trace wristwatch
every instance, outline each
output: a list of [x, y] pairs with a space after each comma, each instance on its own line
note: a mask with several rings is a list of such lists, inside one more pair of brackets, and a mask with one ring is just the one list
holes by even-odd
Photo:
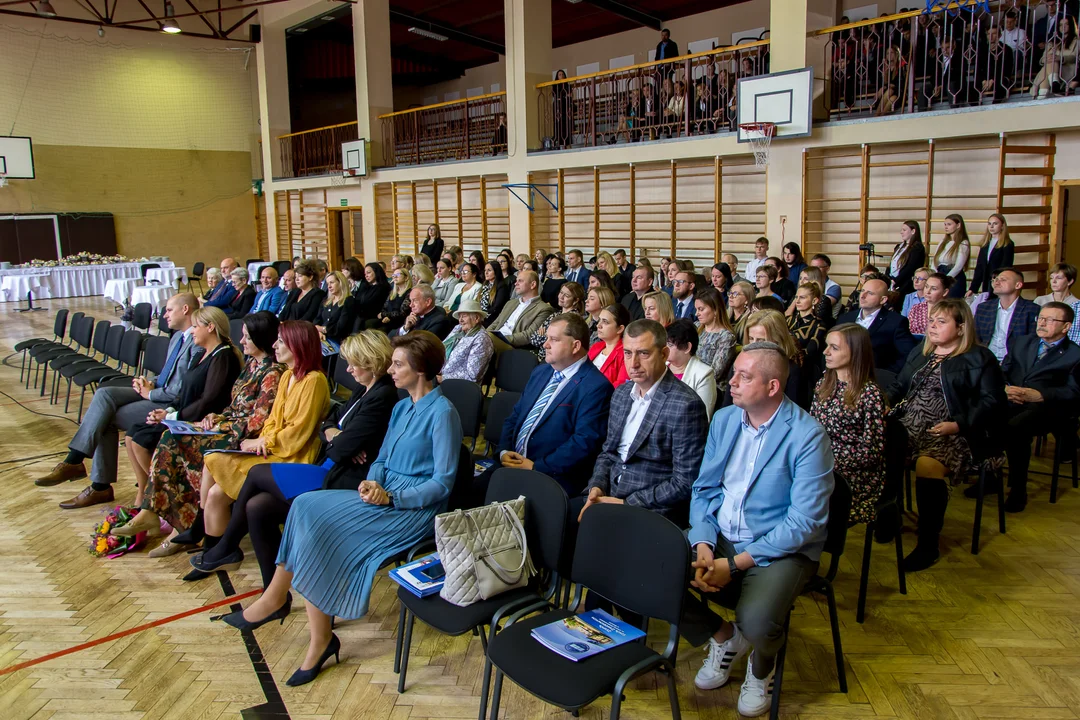
[[395, 507], [394, 496], [390, 491], [384, 490], [387, 496], [388, 500], [388, 507]]
[[737, 574], [741, 572], [737, 566], [735, 560], [733, 556], [729, 556], [727, 559], [728, 563], [730, 577], [735, 578]]

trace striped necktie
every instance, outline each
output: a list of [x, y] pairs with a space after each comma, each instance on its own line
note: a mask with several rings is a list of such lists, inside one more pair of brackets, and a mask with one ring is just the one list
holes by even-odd
[[515, 447], [517, 453], [524, 456], [528, 439], [533, 428], [539, 420], [563, 379], [563, 373], [556, 371], [543, 391], [527, 417], [518, 434]]
[[1046, 343], [1044, 341], [1040, 340], [1039, 348], [1037, 356], [1037, 361], [1041, 361], [1048, 353], [1051, 347]]

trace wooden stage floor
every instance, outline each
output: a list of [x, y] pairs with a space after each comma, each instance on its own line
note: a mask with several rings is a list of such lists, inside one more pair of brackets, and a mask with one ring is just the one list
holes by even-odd
[[[228, 598], [217, 577], [193, 584], [179, 581], [188, 569], [186, 554], [155, 561], [142, 552], [114, 560], [95, 560], [86, 549], [101, 508], [62, 512], [56, 504], [83, 488], [82, 481], [44, 490], [31, 482], [60, 459], [75, 428], [74, 416], [19, 385], [17, 356], [0, 368], [0, 654], [0, 716], [3, 720], [85, 718], [112, 720], [230, 718], [280, 697], [291, 718], [472, 718], [478, 711], [482, 650], [478, 637], [446, 638], [416, 624], [407, 693], [398, 695], [392, 667], [397, 608], [393, 583], [383, 574], [377, 579], [368, 618], [339, 625], [343, 660], [306, 687], [288, 688], [283, 683], [303, 659], [307, 642], [306, 614], [297, 606], [283, 625], [266, 626], [254, 634], [273, 676], [258, 675], [239, 632], [198, 613], [19, 670], [10, 667]], [[851, 532], [836, 587], [850, 692], [839, 694], [825, 599], [801, 597], [794, 615], [782, 705], [785, 718], [1075, 718], [1080, 712], [1080, 495], [1067, 480], [1058, 504], [1048, 504], [1048, 475], [1035, 475], [1027, 512], [1010, 518], [1008, 535], [997, 534], [995, 498], [988, 501], [980, 556], [968, 553], [974, 503], [955, 493], [945, 525], [946, 554], [934, 569], [908, 577], [908, 595], [899, 595], [892, 546], [874, 546], [866, 623], [854, 622], [863, 537], [861, 526]], [[729, 686], [713, 692], [696, 691], [692, 682], [704, 653], [684, 645], [680, 652], [678, 680], [684, 717], [703, 720], [738, 717], [735, 707], [743, 670], [738, 667]], [[18, 339], [51, 335], [52, 312], [17, 314], [14, 303], [0, 304], [0, 355], [8, 357]], [[649, 676], [634, 683], [623, 706], [626, 718], [669, 718], [664, 686]], [[569, 717], [507, 684], [502, 705], [505, 718]], [[52, 310], [64, 306], [118, 321], [107, 300], [89, 298], [43, 302]], [[253, 557], [227, 578], [238, 594], [260, 586]], [[129, 502], [135, 493], [133, 477], [122, 454], [117, 501]], [[608, 703], [603, 700], [581, 714], [589, 719], [607, 717]], [[1048, 471], [1046, 457], [1035, 459], [1034, 471]], [[650, 641], [660, 648], [662, 628]]]

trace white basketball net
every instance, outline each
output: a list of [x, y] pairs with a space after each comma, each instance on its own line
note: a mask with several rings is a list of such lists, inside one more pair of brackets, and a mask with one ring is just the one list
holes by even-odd
[[0, 188], [6, 187], [8, 184], [7, 177], [7, 173], [0, 173]]
[[768, 123], [755, 123], [741, 126], [742, 131], [750, 143], [755, 156], [755, 165], [759, 168], [766, 168], [769, 163], [771, 140], [775, 132], [775, 125]]

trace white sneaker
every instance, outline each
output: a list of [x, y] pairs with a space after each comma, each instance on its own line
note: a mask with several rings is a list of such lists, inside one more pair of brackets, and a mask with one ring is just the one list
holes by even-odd
[[710, 637], [708, 655], [695, 678], [695, 684], [698, 689], [708, 690], [719, 688], [728, 682], [732, 666], [751, 649], [749, 644], [736, 626], [732, 637], [721, 643]]
[[746, 717], [755, 717], [765, 714], [771, 707], [775, 669], [775, 663], [773, 668], [765, 679], [759, 679], [755, 677], [752, 670], [754, 654], [751, 652], [747, 667], [746, 676], [741, 688], [737, 707], [740, 714]]

